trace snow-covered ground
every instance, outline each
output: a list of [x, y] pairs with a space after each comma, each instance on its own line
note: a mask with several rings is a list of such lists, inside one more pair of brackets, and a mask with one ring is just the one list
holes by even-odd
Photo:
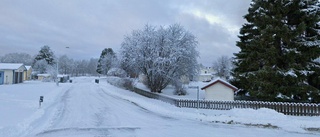
[[[161, 94], [165, 96], [167, 96], [178, 99], [186, 99], [197, 100], [198, 89], [194, 88], [194, 87], [198, 86], [199, 88], [199, 99], [202, 100], [205, 98], [205, 91], [200, 89], [203, 87], [204, 87], [210, 83], [208, 82], [192, 82], [188, 84], [188, 86], [185, 85], [185, 88], [187, 92], [187, 94], [182, 96], [176, 95], [174, 95], [174, 87], [170, 85], [166, 87], [166, 88], [161, 91], [162, 92]], [[149, 90], [146, 86], [139, 82], [135, 82], [135, 86], [139, 88], [144, 90], [149, 91]], [[191, 87], [193, 88], [188, 88]]]
[[[156, 100], [143, 97], [132, 92], [114, 87], [107, 83], [105, 79], [101, 79], [99, 84], [94, 83], [95, 78], [90, 77], [73, 78], [73, 83], [63, 83], [58, 87], [53, 83], [46, 83], [35, 81], [26, 82], [22, 84], [10, 85], [0, 85], [0, 137], [30, 137], [34, 136], [47, 137], [65, 136], [70, 137], [108, 137], [113, 136], [128, 137], [135, 136], [142, 137], [157, 136], [161, 137], [165, 136], [206, 137], [227, 137], [240, 136], [253, 137], [257, 136], [266, 137], [275, 137], [279, 136], [288, 137], [315, 137], [320, 135], [320, 117], [303, 117], [287, 116], [269, 109], [261, 109], [257, 110], [247, 109], [235, 109], [227, 111], [178, 108], [167, 103]], [[44, 95], [44, 101], [40, 109], [38, 103], [40, 95]]]

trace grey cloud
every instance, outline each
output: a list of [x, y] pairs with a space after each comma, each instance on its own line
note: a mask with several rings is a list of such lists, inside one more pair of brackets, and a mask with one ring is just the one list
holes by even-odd
[[[16, 52], [27, 52], [30, 54], [35, 54], [39, 51], [41, 46], [48, 45], [58, 54], [68, 54], [71, 58], [86, 59], [93, 57], [98, 57], [102, 50], [108, 47], [112, 48], [116, 51], [120, 49], [120, 45], [125, 35], [136, 29], [140, 29], [147, 23], [154, 25], [169, 25], [175, 23], [179, 23], [189, 30], [198, 38], [199, 42], [200, 62], [209, 65], [218, 56], [225, 54], [231, 56], [233, 52], [237, 52], [238, 50], [234, 43], [237, 39], [236, 33], [227, 31], [225, 27], [220, 24], [210, 24], [207, 21], [185, 13], [181, 11], [181, 7], [193, 7], [201, 9], [201, 11], [216, 15], [222, 16], [228, 23], [240, 28], [244, 21], [242, 17], [246, 12], [249, 5], [250, 0], [232, 0], [228, 1], [218, 0], [208, 0], [200, 1], [188, 0], [184, 1], [178, 0], [142, 0], [138, 1], [124, 0], [97, 0], [93, 1], [85, 0], [56, 0], [52, 1], [32, 0], [25, 1], [23, 0], [2, 0], [0, 4], [0, 47], [6, 49], [0, 51], [0, 56], [7, 53]], [[65, 49], [66, 45], [71, 49]]]

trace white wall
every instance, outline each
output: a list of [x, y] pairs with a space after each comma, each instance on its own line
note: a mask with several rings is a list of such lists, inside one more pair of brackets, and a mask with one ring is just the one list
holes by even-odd
[[27, 69], [27, 80], [30, 80], [31, 79], [32, 69], [31, 67], [28, 71]]
[[233, 101], [234, 99], [234, 91], [228, 87], [219, 82], [205, 89], [205, 99], [211, 100], [226, 101]]
[[27, 71], [24, 71], [23, 74], [23, 81], [28, 80]]
[[4, 70], [4, 84], [12, 84], [13, 80], [13, 70]]
[[208, 81], [212, 80], [212, 75], [208, 74], [201, 74], [203, 75], [199, 75], [198, 80], [199, 81]]

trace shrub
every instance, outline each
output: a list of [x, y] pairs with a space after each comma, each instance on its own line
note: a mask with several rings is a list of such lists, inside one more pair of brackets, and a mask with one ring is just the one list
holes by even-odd
[[127, 73], [122, 69], [118, 68], [112, 68], [107, 72], [107, 76], [113, 76], [122, 78], [126, 77]]
[[123, 78], [115, 77], [109, 76], [111, 77], [107, 77], [107, 82], [110, 83], [110, 84], [120, 88], [128, 89], [129, 90], [133, 89], [134, 85], [134, 80], [130, 78]]
[[187, 93], [186, 89], [185, 88], [181, 82], [182, 81], [176, 81], [171, 84], [175, 87], [174, 94], [176, 95], [180, 95], [178, 96], [182, 95], [186, 95]]

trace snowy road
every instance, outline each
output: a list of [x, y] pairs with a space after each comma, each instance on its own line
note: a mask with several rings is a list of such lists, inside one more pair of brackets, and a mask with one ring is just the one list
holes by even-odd
[[[200, 126], [201, 123], [188, 120], [180, 120], [152, 112], [141, 107], [133, 102], [129, 101], [108, 93], [114, 91], [103, 90], [100, 86], [89, 81], [85, 80], [86, 81], [78, 81], [68, 90], [62, 96], [58, 106], [58, 111], [56, 111], [49, 127], [45, 130], [35, 134], [38, 136], [100, 136], [147, 136], [175, 136], [178, 132], [182, 136], [190, 136], [190, 133], [184, 133], [185, 130], [192, 130], [196, 126]], [[209, 130], [205, 132], [207, 134], [214, 133]], [[112, 86], [110, 89], [114, 89]], [[193, 134], [196, 136], [199, 134]]]
[[66, 131], [68, 135], [70, 131], [79, 131], [79, 133], [72, 133], [76, 136], [83, 135], [87, 130], [89, 135], [93, 133], [102, 136], [108, 136], [116, 134], [119, 131], [122, 137], [125, 132], [129, 135], [134, 135], [136, 131], [142, 128], [150, 128], [150, 125], [154, 125], [167, 127], [171, 125], [166, 124], [162, 125], [158, 125], [158, 123], [164, 123], [160, 121], [174, 121], [174, 119], [169, 118], [154, 114], [148, 111], [141, 108], [132, 102], [108, 94], [108, 91], [105, 91], [95, 84], [84, 81], [80, 81], [80, 83], [75, 84], [72, 89], [67, 91], [63, 96], [61, 100], [60, 110], [55, 115], [54, 121], [48, 130], [36, 135], [43, 136], [54, 134], [63, 134], [64, 136]]
[[[200, 120], [168, 115], [147, 108], [134, 101], [126, 98], [130, 97], [148, 101], [149, 99], [142, 97], [131, 92], [116, 88], [106, 83], [95, 84], [93, 78], [81, 78], [73, 80], [76, 81], [65, 88], [50, 105], [44, 107], [40, 118], [37, 118], [28, 125], [26, 125], [26, 128], [17, 135], [31, 137], [35, 136], [44, 137], [56, 137], [60, 136], [69, 137], [127, 137], [135, 136], [140, 137], [147, 137], [151, 136], [156, 137], [193, 137], [197, 136], [202, 137], [232, 137], [237, 136], [254, 137], [258, 136], [265, 137], [297, 137], [301, 136], [306, 137], [316, 137], [320, 134], [306, 134], [283, 131], [285, 130], [267, 128], [249, 127], [242, 125], [233, 125], [204, 122]], [[130, 96], [125, 98], [122, 96]]]

